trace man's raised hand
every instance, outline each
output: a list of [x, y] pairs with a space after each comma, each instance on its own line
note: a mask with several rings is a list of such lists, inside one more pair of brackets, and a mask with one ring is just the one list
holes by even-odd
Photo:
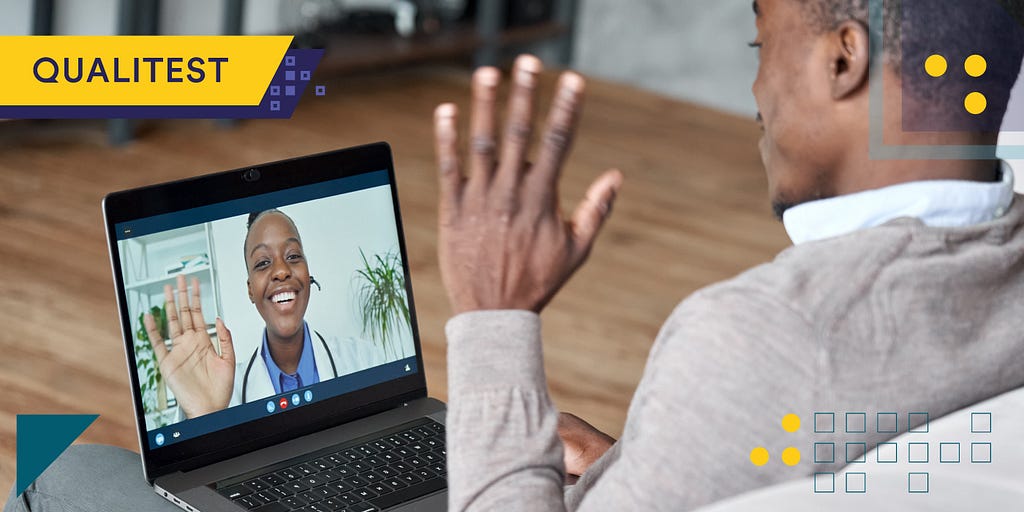
[[465, 174], [459, 152], [457, 108], [452, 103], [441, 104], [435, 111], [436, 147], [441, 180], [439, 250], [442, 277], [455, 313], [489, 309], [521, 309], [539, 312], [587, 258], [597, 234], [608, 216], [623, 179], [619, 170], [608, 170], [593, 182], [570, 218], [565, 220], [560, 207], [557, 187], [561, 171], [575, 135], [585, 84], [582, 76], [568, 71], [561, 75], [534, 164], [526, 161], [532, 134], [537, 83], [542, 66], [536, 57], [525, 55], [518, 58], [512, 73], [512, 84], [500, 151], [497, 141], [495, 111], [500, 74], [496, 68], [482, 67], [473, 75], [468, 168]]

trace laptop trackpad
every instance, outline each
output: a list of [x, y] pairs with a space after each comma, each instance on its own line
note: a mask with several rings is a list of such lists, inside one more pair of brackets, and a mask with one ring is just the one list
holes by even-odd
[[446, 491], [437, 493], [423, 499], [408, 503], [393, 509], [396, 512], [437, 512], [447, 510], [447, 499], [448, 493]]

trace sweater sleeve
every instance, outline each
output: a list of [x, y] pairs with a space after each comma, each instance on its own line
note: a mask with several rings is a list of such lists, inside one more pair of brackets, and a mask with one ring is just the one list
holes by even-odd
[[[813, 338], [808, 322], [785, 304], [756, 291], [720, 285], [697, 293], [679, 306], [664, 326], [649, 357], [642, 380], [633, 399], [622, 439], [582, 478], [566, 503], [562, 487], [564, 473], [561, 444], [557, 435], [557, 412], [548, 396], [541, 353], [539, 316], [526, 312], [479, 312], [461, 315], [449, 321], [449, 497], [451, 510], [591, 511], [596, 510], [686, 510], [765, 485], [798, 478], [812, 472], [808, 458], [791, 467], [779, 460], [784, 447], [806, 448], [812, 443], [806, 427], [794, 433], [781, 429], [781, 417], [793, 412], [804, 418], [813, 400], [815, 350], [799, 342]], [[751, 463], [750, 451], [759, 445], [768, 449], [772, 463], [759, 467]]]
[[524, 311], [487, 311], [462, 314], [450, 320], [446, 327], [448, 339], [449, 401], [446, 423], [448, 455], [449, 509], [454, 511], [471, 510], [537, 511], [563, 509], [563, 451], [557, 432], [557, 412], [548, 395], [542, 360], [539, 315]]

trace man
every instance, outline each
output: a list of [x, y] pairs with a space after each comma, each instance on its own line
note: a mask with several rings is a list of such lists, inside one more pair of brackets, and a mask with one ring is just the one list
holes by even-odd
[[[884, 144], [895, 146], [993, 146], [1024, 52], [1019, 23], [1022, 1], [906, 1], [906, 26], [896, 2], [885, 2], [885, 53], [872, 60], [867, 0], [755, 0], [760, 67], [753, 89], [765, 133], [760, 145], [773, 204], [795, 244], [771, 262], [694, 294], [679, 305], [661, 330], [632, 403], [621, 440], [614, 442], [577, 418], [560, 416], [548, 397], [542, 361], [539, 312], [585, 259], [623, 181], [617, 169], [598, 177], [570, 218], [560, 214], [556, 184], [575, 130], [585, 82], [570, 72], [561, 77], [535, 162], [527, 164], [539, 60], [521, 56], [513, 70], [508, 115], [499, 147], [494, 111], [500, 75], [489, 67], [474, 74], [469, 160], [459, 160], [455, 105], [440, 105], [434, 116], [441, 184], [440, 257], [443, 278], [456, 316], [449, 321], [449, 485], [452, 510], [687, 510], [749, 490], [843, 467], [845, 441], [863, 441], [844, 455], [853, 459], [895, 434], [874, 424], [877, 412], [898, 411], [898, 432], [1024, 384], [1024, 272], [1024, 201], [1014, 196], [1012, 171], [992, 155], [976, 160], [872, 159], [869, 95], [873, 81], [882, 79]], [[809, 449], [817, 441], [835, 442], [834, 462], [814, 464]], [[942, 43], [949, 71], [923, 66], [936, 41]], [[986, 107], [964, 98], [970, 85], [985, 89]], [[988, 58], [983, 72], [966, 62], [973, 53]], [[832, 425], [818, 425], [814, 412], [831, 412]], [[564, 495], [565, 474], [582, 476]]]

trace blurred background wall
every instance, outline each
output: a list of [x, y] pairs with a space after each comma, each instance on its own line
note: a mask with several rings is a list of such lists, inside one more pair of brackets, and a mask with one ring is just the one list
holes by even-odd
[[[757, 68], [757, 53], [746, 45], [755, 34], [750, 0], [579, 0], [572, 66], [589, 75], [632, 85], [675, 98], [686, 100], [742, 116], [753, 117], [757, 111], [750, 90]], [[56, 0], [55, 32], [63, 34], [111, 34], [116, 31], [118, 0]], [[160, 3], [160, 32], [166, 34], [197, 34], [220, 33], [223, 0], [177, 0]], [[299, 0], [247, 0], [244, 14], [243, 31], [251, 34], [286, 33], [297, 18]], [[3, 14], [0, 18], [0, 34], [29, 34], [32, 2], [26, 0], [3, 0]], [[1019, 80], [1008, 115], [1018, 119], [1024, 118], [1024, 80]], [[1003, 144], [1024, 144], [1024, 132], [1004, 133]]]
[[[590, 75], [626, 83], [676, 98], [687, 100], [743, 116], [753, 116], [757, 110], [749, 90], [757, 69], [757, 53], [746, 45], [755, 35], [750, 0], [636, 0], [579, 0], [573, 66]], [[119, 0], [56, 0], [55, 32], [65, 34], [111, 34], [115, 32]], [[166, 34], [219, 34], [223, 0], [176, 0], [161, 3], [160, 30]], [[243, 29], [250, 34], [287, 32], [297, 0], [247, 0]], [[26, 0], [4, 0], [3, 14], [0, 18], [0, 34], [29, 34], [32, 2]], [[1010, 115], [1024, 116], [1024, 80], [1018, 84]]]

